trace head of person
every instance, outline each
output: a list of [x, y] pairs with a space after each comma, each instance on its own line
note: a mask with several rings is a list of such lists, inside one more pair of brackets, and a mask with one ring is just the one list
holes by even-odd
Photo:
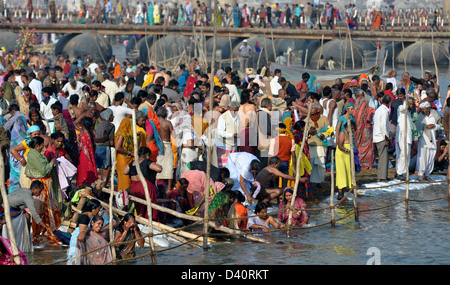
[[261, 169], [261, 162], [258, 160], [255, 159], [250, 162], [250, 170], [255, 176]]
[[35, 150], [39, 152], [40, 153], [44, 147], [44, 140], [43, 138], [39, 136], [36, 136], [31, 139], [31, 140], [28, 144], [28, 145], [30, 148]]
[[41, 131], [39, 127], [36, 125], [32, 125], [32, 127], [31, 125], [27, 131], [27, 134], [29, 137], [31, 139], [35, 137], [40, 135]]
[[382, 104], [387, 106], [391, 103], [392, 99], [393, 98], [389, 95], [384, 95], [381, 102]]
[[430, 114], [431, 104], [427, 101], [426, 100], [422, 101], [419, 105], [420, 111], [427, 116]]
[[91, 219], [90, 224], [91, 230], [97, 233], [98, 233], [102, 230], [104, 222], [104, 218], [103, 217], [98, 215], [94, 215]]
[[30, 190], [32, 193], [32, 195], [36, 197], [39, 196], [44, 189], [44, 186], [42, 182], [38, 180], [34, 180], [32, 183], [31, 181]]
[[307, 82], [310, 78], [310, 74], [306, 72], [302, 74], [302, 81]]
[[42, 117], [40, 113], [37, 109], [33, 108], [29, 110], [29, 119], [30, 117], [31, 121], [35, 121], [42, 120]]
[[231, 101], [229, 105], [229, 110], [233, 116], [236, 115], [239, 110], [240, 104], [239, 102], [235, 101]]
[[189, 185], [189, 181], [185, 178], [180, 178], [177, 183], [182, 190], [185, 191], [186, 191]]
[[51, 137], [52, 143], [56, 149], [58, 149], [62, 147], [64, 142], [65, 137], [63, 133], [59, 131], [57, 131], [53, 133], [52, 132]]
[[57, 116], [58, 114], [62, 113], [62, 109], [63, 107], [61, 103], [60, 102], [56, 102], [51, 105], [51, 109], [53, 116]]
[[281, 163], [281, 159], [279, 157], [275, 156], [269, 158], [269, 166], [270, 166], [274, 167], [278, 169], [280, 167]]
[[255, 214], [259, 216], [260, 217], [265, 219], [267, 216], [267, 212], [268, 208], [266, 204], [265, 203], [260, 201], [260, 203], [259, 201], [255, 207], [255, 211], [254, 209]]
[[136, 124], [141, 127], [145, 127], [145, 123], [147, 119], [148, 116], [147, 115], [144, 111], [137, 111], [136, 114]]
[[144, 146], [141, 146], [138, 150], [138, 154], [139, 158], [145, 159], [149, 159], [151, 155], [151, 151], [148, 147]]
[[119, 225], [123, 227], [130, 226], [134, 224], [136, 219], [134, 214], [130, 213], [126, 213], [122, 219]]
[[82, 213], [91, 213], [94, 215], [98, 215], [102, 207], [100, 201], [96, 199], [91, 199], [83, 206], [82, 211]]
[[272, 110], [272, 102], [270, 98], [265, 98], [261, 100], [260, 105], [261, 108], [264, 108], [270, 111]]
[[112, 110], [108, 108], [104, 109], [101, 113], [100, 111], [100, 116], [102, 120], [103, 121], [107, 121], [112, 122], [114, 119], [114, 114]]
[[289, 205], [291, 202], [293, 197], [294, 191], [295, 190], [291, 187], [286, 187], [283, 192], [283, 201], [285, 205]]

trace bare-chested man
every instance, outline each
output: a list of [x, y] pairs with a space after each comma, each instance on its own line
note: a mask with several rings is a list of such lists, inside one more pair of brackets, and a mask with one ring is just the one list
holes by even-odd
[[157, 156], [157, 164], [161, 165], [163, 169], [156, 177], [159, 180], [167, 180], [167, 184], [166, 193], [170, 192], [172, 187], [172, 183], [174, 170], [174, 155], [172, 147], [171, 136], [173, 129], [172, 123], [168, 119], [167, 121], [168, 112], [165, 106], [162, 106], [158, 108], [156, 113], [160, 122], [160, 137], [164, 146], [164, 153]]

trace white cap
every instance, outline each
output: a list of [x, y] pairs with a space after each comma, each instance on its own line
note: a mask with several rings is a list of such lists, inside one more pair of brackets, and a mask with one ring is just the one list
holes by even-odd
[[243, 42], [247, 42], [247, 39], [244, 39]]

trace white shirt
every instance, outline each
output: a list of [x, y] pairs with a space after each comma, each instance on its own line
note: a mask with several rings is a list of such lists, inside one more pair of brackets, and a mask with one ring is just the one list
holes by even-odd
[[278, 95], [279, 90], [283, 88], [282, 87], [278, 82], [279, 77], [278, 76], [274, 76], [274, 77], [270, 82], [270, 86], [272, 94], [273, 95]]
[[126, 107], [120, 106], [110, 106], [109, 109], [111, 109], [113, 111], [114, 117], [112, 124], [113, 123], [115, 127], [115, 128], [116, 133], [123, 119], [127, 117], [127, 115], [132, 115], [132, 109]]
[[[230, 133], [226, 132], [226, 121], [223, 116], [228, 116], [230, 111], [227, 111], [218, 118], [216, 142], [216, 146], [220, 147], [220, 148], [229, 150], [231, 147], [224, 143], [222, 139], [232, 138], [234, 137], [234, 133]], [[239, 130], [239, 117], [236, 113], [235, 116], [231, 116], [233, 119], [234, 124], [236, 125], [238, 130]]]
[[373, 122], [374, 120], [373, 131], [373, 142], [376, 143], [380, 142], [385, 140], [385, 137], [387, 137], [389, 133], [389, 109], [383, 104], [376, 110], [374, 115]]
[[99, 67], [97, 63], [91, 63], [88, 68], [89, 68], [91, 75], [95, 75], [96, 73], [96, 69]]
[[53, 114], [51, 109], [51, 105], [58, 101], [58, 100], [53, 97], [50, 97], [50, 98], [47, 105], [43, 102], [40, 103], [40, 109], [42, 113], [44, 118], [48, 120], [52, 120], [53, 118]]
[[66, 83], [62, 89], [62, 90], [64, 93], [68, 93], [68, 97], [66, 98], [70, 98], [70, 96], [76, 94], [81, 98], [83, 94], [82, 93], [82, 89], [85, 84], [81, 83], [83, 82], [76, 81], [76, 84], [75, 89], [72, 87], [70, 83]]
[[118, 85], [114, 81], [108, 80], [106, 80], [102, 82], [102, 84], [105, 88], [104, 92], [109, 96], [110, 100], [110, 102], [114, 102], [114, 98], [119, 89]]
[[43, 87], [42, 82], [34, 78], [33, 77], [33, 81], [32, 79], [29, 84], [29, 88], [31, 89], [33, 95], [34, 94], [38, 100], [39, 104], [41, 102], [43, 98], [42, 95], [42, 89]]

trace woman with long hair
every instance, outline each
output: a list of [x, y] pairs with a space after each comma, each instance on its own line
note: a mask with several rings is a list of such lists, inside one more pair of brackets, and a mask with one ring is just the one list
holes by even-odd
[[[120, 124], [115, 134], [115, 146], [117, 167], [118, 185], [118, 190], [126, 190], [130, 188], [131, 182], [130, 176], [123, 173], [124, 168], [135, 159], [134, 156], [134, 147], [132, 127], [132, 119], [128, 118], [124, 118]], [[137, 134], [138, 140], [138, 147], [145, 145], [146, 134], [139, 130]], [[138, 120], [139, 124], [145, 123], [145, 119], [140, 119], [142, 120]]]
[[117, 258], [120, 259], [131, 257], [135, 257], [136, 255], [135, 249], [136, 243], [141, 247], [144, 247], [144, 240], [141, 233], [139, 228], [136, 223], [135, 216], [130, 213], [126, 213], [119, 225], [114, 229], [114, 243], [116, 243], [115, 249]]
[[[123, 174], [127, 175], [131, 178], [130, 193], [131, 195], [142, 199], [146, 199], [145, 190], [144, 186], [141, 182], [139, 178], [138, 173], [136, 168], [138, 163], [147, 184], [148, 189], [151, 202], [156, 204], [157, 195], [156, 188], [156, 174], [162, 171], [162, 167], [150, 159], [151, 153], [150, 149], [146, 147], [140, 147], [138, 152], [138, 156], [137, 160], [133, 161], [126, 166], [123, 170]], [[147, 218], [148, 217], [147, 208], [146, 204], [135, 203], [136, 211], [137, 215]], [[157, 211], [153, 208], [152, 215], [152, 219], [157, 220]]]
[[[41, 152], [44, 146], [44, 138], [37, 136], [32, 138], [28, 145], [30, 149], [28, 153], [28, 158], [25, 170], [25, 175], [31, 179], [31, 181], [39, 180], [44, 186], [44, 188], [40, 194], [35, 199], [35, 203], [37, 212], [45, 224], [49, 225], [53, 229], [58, 229], [61, 224], [61, 218], [62, 200], [55, 168], [56, 164], [56, 159], [53, 159], [49, 162], [45, 156], [41, 154]], [[33, 219], [32, 228], [33, 236], [33, 242], [40, 243], [49, 242], [55, 244], [59, 243], [59, 238], [56, 237], [53, 232], [48, 231], [46, 228], [42, 228], [41, 224], [36, 224]]]
[[98, 179], [98, 175], [95, 160], [95, 151], [94, 149], [95, 145], [94, 141], [93, 124], [93, 119], [89, 117], [84, 117], [81, 122], [81, 131], [77, 138], [79, 154], [78, 170], [77, 175], [77, 186], [84, 184], [90, 185]]
[[309, 220], [309, 215], [306, 209], [306, 204], [304, 200], [298, 196], [294, 198], [293, 195], [294, 191], [292, 187], [286, 187], [283, 193], [282, 199], [279, 205], [279, 209], [278, 218], [279, 221], [284, 224], [288, 223], [290, 212], [288, 208], [291, 204], [292, 199], [294, 199], [294, 209], [292, 212], [292, 221], [291, 225], [296, 226], [302, 226], [307, 224]]
[[112, 255], [110, 246], [108, 244], [108, 233], [103, 226], [104, 222], [104, 218], [95, 214], [91, 219], [90, 223], [90, 227], [80, 232], [77, 238], [77, 245], [76, 249], [78, 258], [75, 261], [75, 265], [103, 265], [108, 263], [112, 261]]

